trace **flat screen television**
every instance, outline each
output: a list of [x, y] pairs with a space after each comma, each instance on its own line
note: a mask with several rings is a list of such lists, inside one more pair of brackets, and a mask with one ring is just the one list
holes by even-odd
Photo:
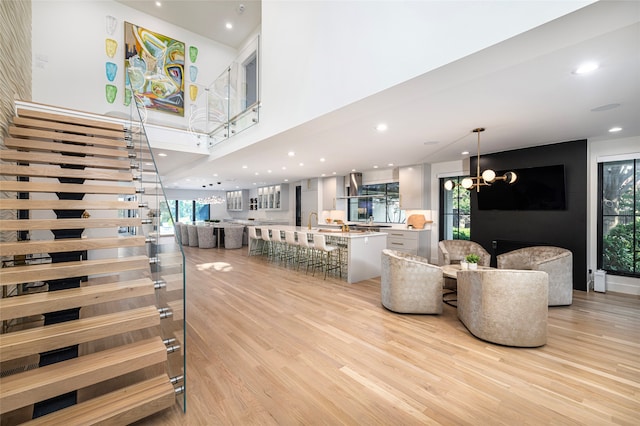
[[[483, 186], [477, 194], [478, 210], [566, 210], [564, 165], [549, 166], [526, 168], [512, 170], [518, 174], [518, 180], [513, 184], [508, 184], [503, 181], [498, 181], [489, 186]], [[497, 176], [504, 175], [508, 170], [496, 171]]]

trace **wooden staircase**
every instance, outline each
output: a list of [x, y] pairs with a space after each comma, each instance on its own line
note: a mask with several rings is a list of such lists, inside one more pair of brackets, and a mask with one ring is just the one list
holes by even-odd
[[175, 404], [184, 379], [183, 274], [183, 257], [173, 239], [162, 246], [151, 219], [144, 219], [148, 210], [143, 190], [136, 188], [136, 157], [123, 125], [100, 120], [20, 108], [0, 151], [0, 174], [8, 180], [0, 180], [0, 209], [16, 212], [16, 219], [0, 220], [2, 234], [15, 233], [17, 241], [1, 241], [0, 297], [0, 372], [0, 417], [2, 426], [27, 423], [78, 425], [131, 423]]

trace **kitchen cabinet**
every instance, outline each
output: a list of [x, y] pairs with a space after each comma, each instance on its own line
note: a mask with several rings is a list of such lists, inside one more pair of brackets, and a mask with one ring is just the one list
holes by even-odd
[[404, 210], [420, 210], [426, 208], [425, 202], [426, 196], [425, 192], [427, 187], [425, 180], [425, 171], [423, 165], [416, 165], [412, 166], [404, 167], [399, 168], [399, 181], [400, 203], [400, 208]]
[[268, 186], [258, 188], [257, 205], [258, 210], [288, 210], [288, 183]]
[[320, 210], [346, 210], [346, 200], [338, 198], [344, 196], [344, 176], [323, 178], [322, 185], [323, 192], [322, 197], [322, 205]]
[[415, 255], [427, 258], [429, 258], [429, 242], [428, 240], [429, 230], [404, 230], [392, 229], [383, 231], [387, 233], [387, 248]]
[[226, 194], [227, 207], [227, 211], [242, 211], [248, 203], [248, 190], [238, 190], [234, 191], [227, 191]]

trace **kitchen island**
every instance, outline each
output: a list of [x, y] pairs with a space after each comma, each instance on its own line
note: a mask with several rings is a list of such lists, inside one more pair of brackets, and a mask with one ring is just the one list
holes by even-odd
[[[381, 272], [381, 252], [387, 247], [387, 234], [383, 232], [355, 231], [347, 232], [343, 232], [339, 229], [331, 228], [315, 227], [310, 230], [305, 227], [285, 226], [268, 226], [271, 230], [276, 229], [283, 231], [290, 230], [298, 232], [305, 232], [311, 235], [318, 234], [325, 235], [328, 243], [332, 245], [332, 240], [342, 242], [342, 244], [346, 244], [346, 279], [348, 283], [353, 283], [380, 276]], [[345, 270], [343, 268], [343, 279], [345, 274]]]

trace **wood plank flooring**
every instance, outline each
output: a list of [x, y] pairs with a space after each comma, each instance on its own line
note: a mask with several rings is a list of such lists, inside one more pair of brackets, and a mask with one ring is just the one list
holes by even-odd
[[187, 248], [187, 414], [183, 414], [176, 406], [135, 424], [144, 425], [491, 425], [636, 425], [640, 424], [640, 297], [627, 295], [575, 292], [573, 306], [549, 308], [548, 344], [536, 349], [508, 348], [474, 338], [457, 319], [455, 307], [445, 305], [442, 316], [395, 314], [381, 307], [379, 278], [354, 284], [329, 278], [313, 277], [255, 256], [248, 257], [245, 250]]

